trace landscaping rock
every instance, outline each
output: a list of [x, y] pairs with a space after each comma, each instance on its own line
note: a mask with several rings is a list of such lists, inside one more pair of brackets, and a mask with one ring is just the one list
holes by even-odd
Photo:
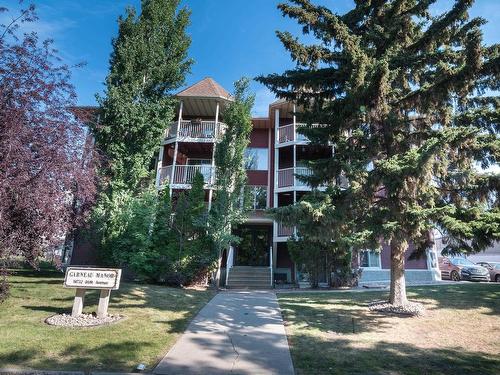
[[69, 327], [90, 327], [109, 324], [113, 323], [123, 318], [122, 316], [118, 315], [109, 315], [103, 318], [99, 318], [94, 314], [82, 314], [78, 317], [74, 317], [70, 315], [64, 314], [57, 314], [46, 319], [45, 322], [50, 325]]
[[424, 306], [422, 304], [415, 302], [408, 302], [407, 304], [400, 306], [396, 306], [391, 304], [387, 301], [376, 301], [369, 304], [370, 311], [373, 311], [385, 313], [402, 315], [411, 316], [420, 316], [424, 314], [425, 310]]

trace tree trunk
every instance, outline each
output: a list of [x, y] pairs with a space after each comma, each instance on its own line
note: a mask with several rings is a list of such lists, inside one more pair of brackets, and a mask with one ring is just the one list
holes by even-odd
[[405, 254], [408, 244], [406, 240], [393, 239], [391, 242], [391, 273], [390, 296], [389, 302], [393, 305], [398, 306], [405, 305], [407, 302], [404, 265], [405, 261]]
[[[222, 263], [222, 259], [223, 251], [219, 251], [219, 254], [217, 264], [217, 270], [216, 270], [214, 283], [216, 288], [220, 288], [221, 270]], [[227, 284], [227, 279], [226, 282]]]

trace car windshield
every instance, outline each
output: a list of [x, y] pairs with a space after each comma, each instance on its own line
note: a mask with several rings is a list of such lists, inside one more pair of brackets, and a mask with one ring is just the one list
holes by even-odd
[[490, 267], [494, 269], [499, 269], [500, 271], [500, 263], [496, 262], [482, 262], [477, 264], [486, 267]]
[[468, 260], [464, 258], [453, 258], [450, 260], [453, 265], [470, 266], [476, 265], [475, 264]]

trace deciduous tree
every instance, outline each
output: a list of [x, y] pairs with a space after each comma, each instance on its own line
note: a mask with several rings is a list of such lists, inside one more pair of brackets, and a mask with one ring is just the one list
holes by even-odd
[[[234, 236], [232, 231], [236, 225], [242, 223], [245, 217], [245, 212], [242, 197], [247, 178], [244, 162], [245, 150], [249, 143], [252, 126], [251, 110], [254, 103], [254, 96], [249, 93], [249, 79], [243, 78], [235, 83], [234, 101], [228, 104], [223, 111], [223, 117], [227, 127], [220, 143], [216, 145], [215, 164], [217, 168], [215, 187], [216, 197], [210, 212], [208, 229], [214, 245], [214, 251], [219, 257], [219, 263], [224, 249], [228, 249], [232, 242], [238, 241], [238, 237]], [[220, 270], [220, 264], [216, 267]]]
[[106, 80], [106, 89], [103, 97], [98, 96], [100, 111], [99, 122], [92, 128], [96, 143], [96, 148], [102, 155], [103, 162], [100, 169], [102, 177], [101, 191], [94, 217], [94, 231], [97, 235], [95, 241], [103, 260], [111, 261], [114, 257], [112, 249], [105, 244], [118, 233], [122, 233], [124, 224], [113, 219], [113, 212], [121, 212], [129, 208], [118, 206], [127, 202], [124, 197], [139, 201], [143, 200], [145, 192], [152, 188], [154, 171], [153, 162], [154, 156], [174, 115], [176, 102], [171, 93], [184, 83], [185, 75], [189, 70], [192, 62], [187, 56], [190, 40], [186, 33], [190, 12], [185, 8], [179, 9], [180, 0], [142, 0], [140, 15], [131, 7], [127, 8], [125, 16], [118, 19], [119, 28], [117, 37], [113, 39], [113, 49], [110, 60], [110, 70]]
[[125, 16], [118, 19], [119, 28], [117, 37], [113, 39], [113, 50], [110, 60], [110, 70], [106, 80], [106, 89], [104, 97], [98, 96], [100, 108], [100, 122], [93, 130], [97, 148], [104, 156], [108, 166], [101, 171], [108, 179], [107, 191], [110, 195], [113, 190], [130, 189], [135, 192], [141, 189], [141, 183], [148, 183], [151, 172], [151, 161], [174, 115], [176, 102], [170, 93], [182, 85], [192, 62], [187, 56], [190, 40], [186, 32], [190, 13], [186, 8], [178, 9], [180, 0], [142, 0], [140, 15], [131, 7], [127, 8]]
[[[84, 126], [74, 118], [69, 108], [75, 104], [76, 95], [70, 81], [70, 68], [61, 63], [50, 41], [40, 41], [36, 33], [19, 35], [19, 25], [26, 22], [35, 22], [37, 18], [34, 5], [22, 11], [10, 24], [0, 26], [0, 259], [4, 268], [6, 260], [13, 256], [21, 256], [34, 266], [47, 248], [59, 245], [65, 234], [82, 221], [93, 202], [95, 190], [95, 178], [92, 156]], [[3, 7], [0, 12], [8, 12]]]

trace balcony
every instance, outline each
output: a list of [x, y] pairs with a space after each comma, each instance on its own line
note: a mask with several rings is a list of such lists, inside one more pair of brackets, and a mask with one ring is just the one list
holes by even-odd
[[174, 173], [172, 178], [172, 170], [173, 166], [167, 166], [160, 168], [160, 187], [168, 183], [173, 188], [189, 188], [192, 183], [194, 178], [197, 173], [201, 173], [203, 177], [206, 186], [213, 186], [215, 179], [215, 168], [210, 165], [176, 165]]
[[294, 167], [290, 168], [280, 169], [277, 171], [278, 175], [278, 184], [277, 189], [293, 188], [311, 188], [308, 184], [301, 180], [296, 176], [308, 176], [312, 175], [312, 170], [306, 167]]
[[277, 225], [277, 237], [287, 237], [287, 238], [293, 234], [295, 229], [296, 228], [292, 227], [284, 226], [282, 223], [278, 222]]
[[291, 227], [283, 225], [281, 222], [274, 221], [274, 229], [273, 242], [286, 242], [293, 235], [295, 231], [295, 227]]
[[165, 133], [165, 143], [170, 143], [175, 141], [188, 142], [203, 142], [212, 143], [217, 141], [222, 135], [226, 126], [225, 123], [212, 121], [182, 121], [178, 122], [173, 122]]
[[296, 129], [305, 126], [305, 124], [292, 124], [288, 124], [278, 128], [278, 144], [282, 145], [283, 144], [294, 142], [309, 142], [308, 138], [301, 134], [296, 132]]

